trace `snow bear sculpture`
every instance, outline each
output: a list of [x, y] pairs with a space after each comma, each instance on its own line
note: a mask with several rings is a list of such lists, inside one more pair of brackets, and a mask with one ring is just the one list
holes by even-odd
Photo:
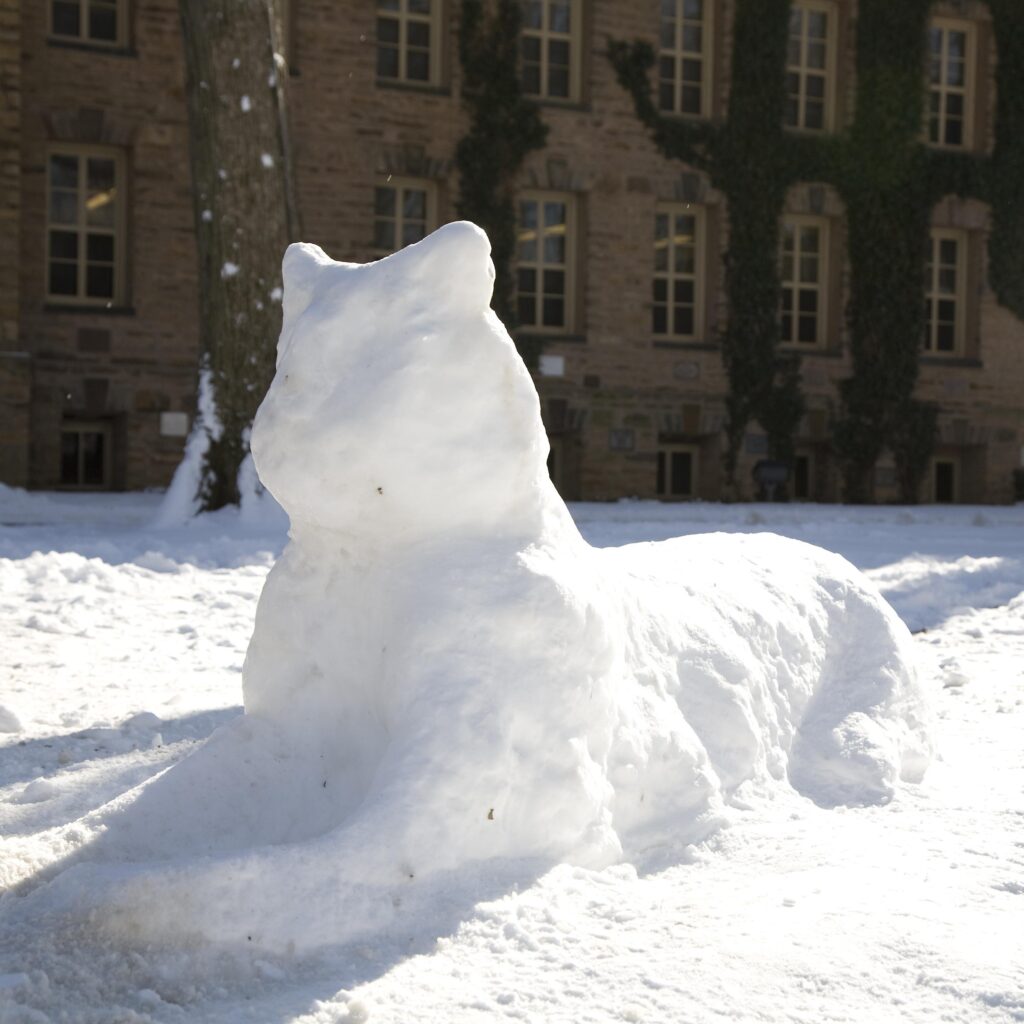
[[487, 237], [471, 223], [456, 223], [376, 264], [336, 264], [313, 245], [293, 245], [285, 257], [284, 321], [276, 376], [256, 418], [251, 443], [260, 478], [291, 516], [291, 541], [265, 583], [244, 671], [245, 715], [189, 758], [102, 816], [109, 858], [135, 864], [111, 900], [133, 930], [191, 932], [229, 943], [257, 933], [264, 945], [335, 943], [382, 922], [418, 883], [487, 864], [572, 862], [597, 867], [625, 858], [647, 864], [707, 835], [730, 805], [788, 785], [821, 804], [886, 802], [901, 780], [918, 780], [929, 759], [925, 709], [906, 628], [867, 581], [838, 555], [769, 535], [696, 537], [594, 550], [581, 537], [546, 472], [547, 445], [534, 386], [506, 331], [489, 307], [493, 278]]

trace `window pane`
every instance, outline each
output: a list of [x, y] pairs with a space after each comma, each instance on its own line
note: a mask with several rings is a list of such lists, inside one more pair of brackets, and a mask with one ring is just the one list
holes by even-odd
[[805, 226], [800, 229], [800, 248], [803, 253], [817, 253], [819, 242], [819, 229], [815, 227]]
[[378, 42], [394, 44], [398, 44], [399, 40], [399, 20], [392, 18], [377, 18], [377, 34]]
[[667, 308], [663, 305], [654, 305], [652, 311], [652, 331], [656, 334], [668, 334], [667, 323]]
[[550, 40], [548, 47], [548, 56], [550, 64], [567, 68], [569, 65], [569, 45], [567, 41], [561, 40]]
[[420, 21], [410, 20], [407, 24], [407, 43], [411, 46], [423, 48], [428, 48], [430, 43], [430, 34], [429, 23]]
[[565, 203], [559, 202], [544, 202], [544, 221], [545, 227], [564, 225], [566, 221], [566, 208]]
[[800, 316], [798, 319], [799, 329], [798, 340], [800, 343], [813, 344], [817, 343], [817, 319], [813, 316]]
[[431, 8], [431, 0], [407, 0], [407, 8], [410, 13], [429, 15]]
[[88, 34], [90, 39], [112, 42], [117, 42], [117, 18], [116, 7], [112, 5], [99, 5], [94, 0], [89, 6], [89, 25]]
[[404, 222], [402, 228], [402, 244], [403, 246], [415, 243], [425, 237], [425, 225], [421, 222]]
[[807, 53], [806, 66], [811, 69], [822, 70], [826, 67], [826, 48], [824, 43], [810, 42], [807, 46]]
[[689, 245], [675, 247], [675, 270], [677, 273], [694, 274], [696, 270], [695, 259], [695, 249]]
[[112, 263], [114, 259], [114, 236], [105, 234], [89, 234], [87, 238], [87, 260]]
[[818, 309], [818, 292], [812, 289], [800, 289], [799, 294], [799, 312], [805, 314], [816, 314]]
[[78, 189], [78, 179], [79, 161], [77, 157], [64, 155], [52, 155], [50, 159], [50, 183], [52, 187], [59, 188]]
[[558, 67], [551, 67], [549, 70], [548, 87], [547, 95], [559, 98], [568, 98], [569, 94], [569, 75], [567, 69]]
[[76, 192], [61, 190], [53, 190], [50, 195], [50, 209], [49, 214], [51, 223], [72, 225], [77, 222], [78, 210], [78, 197]]
[[960, 61], [950, 61], [947, 67], [946, 80], [946, 84], [957, 87], [963, 86], [965, 81], [965, 64]]
[[684, 59], [682, 62], [682, 78], [684, 82], [702, 82], [702, 61], [693, 59]]
[[552, 0], [549, 9], [549, 27], [551, 31], [566, 34], [570, 33], [570, 4], [564, 0]]
[[951, 324], [943, 324], [939, 323], [936, 332], [936, 348], [938, 351], [949, 352], [955, 351], [955, 327]]
[[683, 7], [684, 18], [698, 20], [703, 18], [703, 0], [684, 0]]
[[674, 303], [679, 304], [692, 304], [694, 299], [694, 283], [692, 279], [679, 279], [674, 282], [673, 289], [673, 295]]
[[91, 298], [113, 298], [114, 292], [114, 270], [113, 266], [93, 265], [88, 265], [86, 269], [86, 295]]
[[668, 283], [664, 278], [654, 279], [653, 286], [653, 297], [655, 302], [662, 303], [667, 302], [668, 292]]
[[86, 211], [87, 223], [91, 226], [113, 227], [115, 222], [115, 208], [116, 190], [112, 188], [106, 192], [90, 195], [86, 203]]
[[407, 53], [407, 78], [414, 81], [429, 81], [429, 52], [414, 50]]
[[532, 268], [519, 268], [517, 275], [517, 284], [519, 292], [533, 294], [536, 290], [536, 271]]
[[825, 12], [811, 10], [807, 12], [807, 35], [812, 40], [824, 40], [827, 35], [827, 16]]
[[693, 53], [702, 53], [702, 28], [698, 25], [686, 25], [683, 29], [683, 50]]
[[818, 280], [818, 260], [816, 256], [802, 256], [800, 260], [800, 280], [804, 283], [816, 283]]
[[375, 190], [375, 213], [379, 215], [391, 217], [395, 216], [396, 206], [396, 189], [387, 187], [377, 187]]
[[675, 92], [672, 84], [667, 84], [663, 82], [659, 85], [658, 96], [659, 109], [669, 111], [675, 109]]
[[374, 248], [381, 251], [390, 252], [396, 249], [395, 238], [395, 225], [394, 221], [377, 219], [374, 225]]
[[564, 312], [564, 302], [562, 298], [545, 296], [543, 300], [543, 326], [550, 327], [561, 327], [565, 325]]
[[62, 432], [60, 440], [61, 465], [60, 480], [63, 485], [75, 485], [79, 483], [78, 472], [79, 435], [75, 432]]
[[963, 129], [961, 121], [951, 119], [946, 122], [945, 143], [951, 146], [959, 146], [963, 144]]
[[825, 80], [824, 76], [818, 75], [808, 75], [805, 79], [807, 96], [814, 99], [823, 99], [825, 95]]
[[400, 0], [377, 0], [377, 9], [387, 11], [400, 11]]
[[76, 260], [78, 256], [78, 236], [75, 232], [57, 231], [50, 231], [50, 257], [65, 260]]
[[427, 191], [420, 189], [405, 189], [403, 197], [403, 217], [410, 219], [426, 220]]
[[663, 48], [671, 50], [675, 49], [676, 35], [676, 22], [672, 19], [663, 19], [661, 23], [660, 38], [661, 44]]
[[951, 238], [942, 238], [939, 243], [939, 262], [948, 265], [955, 265], [957, 261], [957, 254], [958, 244], [956, 240]]
[[563, 271], [559, 270], [545, 269], [543, 272], [543, 290], [546, 296], [563, 296], [565, 293], [565, 275]]
[[566, 261], [565, 242], [565, 238], [564, 234], [545, 234], [543, 246], [543, 261], [548, 264], [564, 264]]
[[540, 69], [538, 64], [524, 64], [522, 70], [522, 87], [525, 94], [532, 95], [540, 95]]
[[377, 50], [377, 75], [382, 78], [397, 78], [399, 74], [399, 62], [397, 49], [381, 46]]
[[77, 294], [77, 263], [51, 262], [49, 270], [49, 294], [57, 296], [73, 296]]
[[535, 301], [533, 296], [524, 296], [520, 295], [517, 300], [517, 318], [521, 324], [528, 325], [536, 325]]
[[694, 315], [692, 307], [675, 307], [674, 320], [674, 334], [691, 338], [694, 334]]
[[80, 4], [69, 0], [60, 0], [54, 2], [52, 8], [52, 26], [54, 34], [76, 37], [80, 35]]
[[938, 276], [938, 289], [940, 293], [956, 295], [956, 279], [957, 277], [955, 268], [947, 268], [945, 269], [940, 269]]
[[808, 99], [805, 106], [805, 123], [804, 127], [814, 130], [821, 130], [824, 126], [824, 106], [820, 101]]
[[688, 114], [699, 114], [701, 111], [701, 87], [692, 85], [685, 85], [682, 89], [682, 93], [681, 112]]
[[102, 485], [104, 481], [103, 467], [104, 459], [104, 437], [102, 433], [96, 432], [85, 432], [79, 435], [82, 459], [82, 485]]
[[963, 32], [950, 30], [948, 34], [948, 40], [947, 53], [950, 58], [957, 59], [961, 59], [966, 57], [966, 34]]
[[685, 496], [691, 494], [692, 472], [692, 455], [688, 452], [671, 452], [671, 491], [673, 495]]
[[525, 0], [523, 7], [523, 25], [525, 28], [538, 29], [542, 29], [542, 0]]

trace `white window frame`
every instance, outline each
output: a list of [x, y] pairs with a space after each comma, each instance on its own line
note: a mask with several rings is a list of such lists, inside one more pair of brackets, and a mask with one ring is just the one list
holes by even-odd
[[[663, 113], [684, 118], [708, 119], [712, 114], [714, 15], [714, 0], [666, 0], [675, 6], [671, 22], [666, 18], [663, 5], [660, 23], [658, 73], [658, 106]], [[699, 111], [684, 111], [683, 96], [684, 87], [699, 83], [684, 80], [684, 62], [700, 61], [701, 66]], [[685, 48], [686, 30], [698, 27], [701, 32], [701, 47], [699, 51]], [[667, 84], [672, 90], [672, 103], [663, 103], [663, 91]], [[693, 1], [701, 4], [699, 16], [689, 15]], [[670, 77], [663, 73], [668, 62], [672, 62], [672, 73]], [[667, 38], [667, 30], [672, 33], [671, 43]]]
[[[516, 270], [517, 274], [516, 303], [518, 326], [528, 334], [573, 334], [576, 329], [577, 221], [576, 196], [570, 193], [531, 190], [521, 193], [517, 199], [517, 253]], [[544, 203], [557, 203], [565, 205], [565, 220], [562, 233], [564, 238], [564, 262], [559, 263], [547, 260], [544, 255]], [[543, 320], [544, 291], [543, 280], [545, 270], [561, 270], [564, 274], [563, 325], [544, 325]], [[519, 271], [530, 268], [535, 272], [534, 315], [529, 321], [520, 315]], [[535, 203], [537, 207], [537, 229], [524, 226], [521, 218], [522, 206], [527, 203]], [[535, 243], [536, 258], [530, 259], [523, 256], [524, 244]]]
[[[60, 0], [46, 0], [47, 12], [47, 33], [51, 40], [63, 42], [74, 42], [85, 45], [113, 49], [120, 49], [127, 46], [127, 25], [128, 19], [127, 10], [128, 0], [99, 0], [67, 0], [78, 4], [79, 10], [79, 31], [74, 35], [56, 32], [54, 21], [54, 4]], [[94, 4], [105, 7], [114, 6], [116, 19], [116, 38], [111, 40], [89, 36], [89, 11]]]
[[[582, 82], [581, 64], [583, 41], [583, 0], [523, 0], [524, 15], [520, 35], [520, 59], [521, 67], [525, 65], [524, 42], [528, 39], [538, 39], [539, 61], [529, 61], [539, 67], [539, 87], [537, 91], [528, 90], [523, 82], [523, 94], [551, 103], [577, 103], [581, 100]], [[569, 54], [568, 75], [568, 96], [552, 95], [550, 91], [550, 43], [560, 41], [566, 42]], [[551, 28], [552, 7], [565, 5], [569, 8], [569, 31], [564, 33]], [[528, 4], [539, 4], [541, 23], [540, 27], [528, 27], [525, 11]]]
[[[923, 348], [928, 355], [944, 358], [955, 358], [963, 355], [966, 320], [966, 266], [968, 242], [967, 233], [961, 230], [933, 228], [930, 233], [927, 266], [929, 273], [926, 283], [926, 321]], [[952, 349], [941, 349], [937, 347], [940, 323], [937, 316], [937, 306], [940, 301], [954, 301], [954, 340]], [[935, 258], [940, 254], [943, 241], [954, 241], [957, 247], [955, 265], [941, 263]], [[956, 275], [954, 292], [943, 291], [941, 287], [941, 272], [953, 269]]]
[[[828, 328], [830, 223], [827, 218], [817, 216], [785, 214], [780, 225], [779, 257], [781, 293], [780, 300], [780, 342], [785, 346], [802, 349], [820, 348], [826, 345]], [[800, 328], [799, 293], [812, 287], [818, 294], [816, 317], [815, 341], [810, 342], [799, 340]], [[805, 255], [800, 237], [803, 228], [814, 228], [818, 230], [818, 253]], [[785, 247], [786, 227], [792, 227], [797, 241], [792, 256], [792, 274], [786, 274], [787, 253]], [[802, 260], [815, 255], [818, 265], [818, 281], [804, 281]], [[785, 331], [783, 319], [785, 315], [783, 297], [787, 291], [792, 294], [790, 314], [791, 323], [788, 337]]]
[[[791, 9], [791, 19], [796, 12], [801, 12], [801, 34], [795, 37], [787, 30], [787, 100], [795, 98], [797, 105], [796, 124], [788, 121], [788, 104], [785, 125], [787, 129], [815, 134], [835, 131], [835, 112], [837, 88], [836, 58], [838, 26], [838, 10], [834, 4], [823, 0], [794, 0]], [[808, 63], [809, 37], [807, 33], [807, 17], [808, 13], [822, 13], [826, 18], [825, 55], [825, 68], [813, 68]], [[822, 127], [807, 126], [808, 79], [819, 76], [824, 79]], [[789, 91], [788, 79], [791, 74], [798, 77], [798, 89], [795, 94]], [[790, 51], [795, 40], [799, 50], [799, 59], [796, 63], [790, 60]]]
[[[404, 215], [404, 199], [407, 192], [414, 191], [421, 191], [425, 193], [425, 207], [424, 238], [438, 227], [438, 191], [436, 182], [428, 179], [390, 175], [377, 181], [374, 188], [374, 238], [373, 251], [382, 257], [400, 250], [412, 242], [402, 242], [403, 230], [406, 219]], [[377, 213], [376, 201], [378, 189], [389, 189], [395, 191], [395, 212], [393, 217], [386, 217]], [[391, 248], [382, 247], [377, 244], [377, 223], [384, 220], [392, 221], [394, 226], [392, 236], [396, 246]]]
[[[53, 144], [47, 149], [45, 194], [46, 206], [45, 251], [45, 293], [47, 303], [80, 306], [117, 307], [125, 305], [127, 269], [126, 232], [125, 158], [124, 151], [111, 148], [73, 144]], [[87, 225], [87, 162], [91, 158], [113, 161], [115, 178], [114, 225], [110, 228], [100, 225]], [[52, 157], [72, 157], [78, 161], [77, 213], [74, 225], [51, 221], [53, 186], [50, 177], [50, 162]], [[112, 236], [114, 243], [113, 278], [114, 284], [112, 297], [97, 297], [87, 295], [87, 237], [89, 233]], [[51, 233], [55, 231], [74, 233], [78, 237], [77, 252], [77, 286], [75, 295], [52, 293], [50, 289], [51, 262], [61, 260], [51, 255]]]
[[[696, 498], [699, 492], [699, 477], [700, 455], [698, 446], [683, 444], [659, 444], [656, 455], [656, 470], [655, 491], [658, 498], [670, 500], [688, 500]], [[672, 466], [672, 455], [680, 453], [690, 455], [690, 489], [685, 492], [677, 492], [673, 490]], [[663, 485], [659, 487], [659, 477], [663, 478]]]
[[[427, 13], [410, 10], [410, 0], [377, 0], [376, 8], [377, 46], [377, 79], [381, 82], [394, 82], [414, 87], [435, 88], [441, 84], [441, 34], [442, 19], [441, 10], [443, 0], [429, 0], [431, 10]], [[426, 25], [428, 30], [428, 77], [424, 79], [409, 77], [409, 59], [410, 49], [423, 49], [409, 45], [409, 29], [411, 24]], [[380, 70], [380, 52], [382, 48], [397, 49], [398, 57], [398, 73], [394, 75], [382, 74]], [[382, 19], [397, 22], [398, 38], [396, 43], [384, 42], [380, 39], [379, 26]]]
[[[654, 268], [652, 282], [652, 336], [658, 340], [692, 341], [702, 338], [704, 333], [704, 294], [706, 282], [706, 210], [702, 205], [682, 203], [658, 203], [655, 208]], [[674, 306], [675, 284], [679, 281], [693, 281], [693, 330], [689, 333], [675, 332]], [[691, 245], [694, 260], [692, 273], [676, 270], [677, 252], [682, 245], [675, 230], [676, 217], [693, 217], [694, 233]], [[662, 304], [655, 296], [658, 281], [666, 281], [666, 330], [660, 332], [655, 328], [653, 309]], [[659, 238], [659, 217], [668, 217], [668, 231], [665, 239]], [[661, 249], [665, 251], [664, 270], [658, 268], [658, 256]]]
[[[934, 148], [956, 151], [969, 151], [974, 148], [977, 48], [977, 27], [972, 21], [941, 17], [934, 17], [929, 20], [928, 28], [927, 63], [926, 79], [928, 101], [925, 113], [924, 138], [928, 145]], [[950, 32], [961, 32], [965, 35], [964, 82], [962, 87], [951, 86], [946, 81], [948, 56], [948, 37]], [[963, 103], [962, 138], [961, 143], [949, 143], [945, 141], [946, 129], [949, 118], [947, 112], [949, 95], [961, 95]], [[934, 31], [941, 32], [942, 44], [939, 59], [940, 80], [937, 84], [932, 81], [932, 65], [931, 36]], [[937, 94], [939, 98], [939, 109], [937, 121], [940, 137], [937, 141], [931, 138], [932, 115], [931, 111], [932, 97]]]

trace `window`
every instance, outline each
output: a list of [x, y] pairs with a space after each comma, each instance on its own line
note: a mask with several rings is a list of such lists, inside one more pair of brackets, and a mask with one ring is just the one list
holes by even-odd
[[928, 45], [928, 75], [929, 97], [927, 139], [931, 144], [943, 147], [962, 148], [971, 146], [972, 127], [970, 104], [974, 73], [974, 32], [971, 23], [937, 19], [930, 21]]
[[437, 227], [436, 198], [436, 188], [432, 182], [414, 179], [398, 179], [390, 176], [387, 181], [375, 188], [374, 221], [374, 248], [382, 255], [392, 253], [423, 238]]
[[932, 493], [932, 500], [937, 503], [956, 503], [959, 499], [958, 474], [958, 465], [956, 460], [951, 458], [935, 458], [932, 463], [931, 485]]
[[660, 50], [658, 68], [658, 101], [661, 111], [687, 116], [710, 117], [711, 23], [712, 0], [661, 0]]
[[48, 160], [47, 298], [56, 302], [105, 305], [120, 304], [124, 299], [124, 219], [123, 158], [114, 151], [88, 148], [50, 152]]
[[548, 99], [563, 100], [578, 100], [580, 94], [581, 0], [524, 0], [520, 46], [522, 88], [527, 95]]
[[377, 0], [377, 75], [379, 79], [426, 85], [436, 85], [441, 80], [438, 55], [440, 34], [439, 16], [441, 0]]
[[558, 193], [528, 193], [521, 198], [519, 204], [517, 264], [517, 318], [522, 327], [547, 332], [568, 332], [574, 327], [574, 295], [572, 271], [574, 260], [575, 207], [573, 197]]
[[965, 240], [962, 232], [947, 230], [932, 230], [926, 273], [926, 330], [924, 342], [924, 350], [936, 354], [956, 354], [962, 349], [965, 274], [964, 269]]
[[657, 474], [656, 491], [658, 496], [673, 498], [695, 497], [696, 491], [697, 451], [689, 447], [674, 447], [659, 449], [657, 453]]
[[831, 130], [833, 126], [832, 112], [834, 88], [836, 18], [834, 10], [828, 3], [797, 2], [792, 5], [790, 12], [786, 75], [787, 97], [784, 122], [787, 127], [813, 131]]
[[49, 4], [50, 18], [49, 33], [53, 38], [110, 46], [124, 46], [126, 38], [126, 0], [52, 0]]
[[60, 484], [67, 487], [101, 488], [110, 486], [110, 461], [111, 433], [109, 425], [101, 422], [86, 422], [66, 421], [61, 427], [60, 461]]
[[805, 217], [787, 217], [782, 224], [780, 277], [782, 286], [780, 327], [782, 344], [817, 345], [824, 341], [827, 268], [826, 250], [828, 230], [827, 222], [819, 218]]
[[812, 457], [808, 454], [797, 454], [794, 458], [792, 470], [792, 497], [796, 500], [809, 500], [811, 496], [812, 464]]
[[655, 215], [655, 224], [652, 329], [654, 335], [661, 338], [694, 339], [702, 333], [702, 288], [704, 211], [696, 206], [660, 204]]

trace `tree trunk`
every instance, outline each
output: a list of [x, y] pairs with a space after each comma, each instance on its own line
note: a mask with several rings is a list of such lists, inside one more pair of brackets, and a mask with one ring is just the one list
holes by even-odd
[[199, 274], [200, 342], [203, 366], [209, 370], [216, 416], [197, 426], [209, 435], [198, 492], [201, 511], [239, 502], [238, 469], [248, 452], [248, 431], [272, 377], [281, 318], [281, 258], [297, 231], [285, 113], [285, 66], [275, 55], [281, 27], [273, 0], [180, 0], [186, 67], [186, 83]]

